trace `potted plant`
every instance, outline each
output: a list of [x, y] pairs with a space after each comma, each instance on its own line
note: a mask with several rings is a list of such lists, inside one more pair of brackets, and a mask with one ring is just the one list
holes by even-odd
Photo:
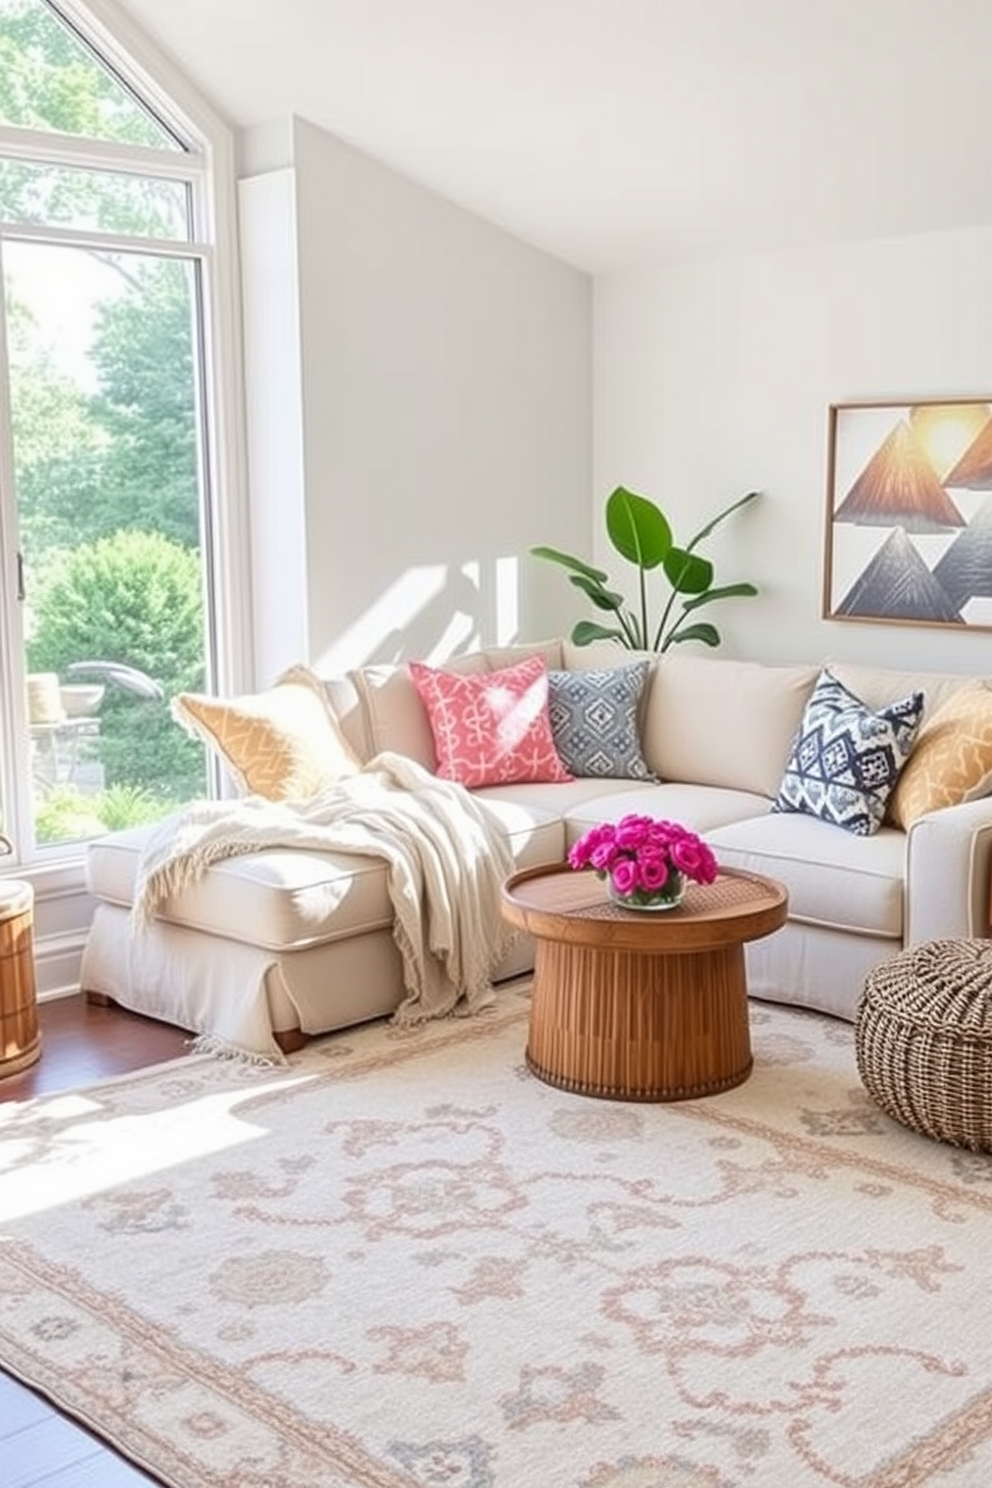
[[[694, 611], [719, 599], [753, 596], [759, 591], [748, 581], [714, 588], [712, 563], [694, 550], [732, 513], [753, 501], [761, 493], [751, 490], [712, 518], [684, 547], [676, 544], [668, 518], [654, 502], [619, 485], [607, 499], [605, 515], [607, 533], [614, 549], [638, 569], [639, 601], [636, 608], [628, 607], [624, 595], [609, 587], [609, 575], [578, 558], [547, 546], [532, 547], [532, 555], [567, 567], [570, 580], [600, 611], [610, 612], [616, 619], [609, 626], [589, 620], [577, 622], [571, 633], [572, 642], [579, 646], [611, 638], [632, 650], [666, 651], [672, 644], [693, 640], [715, 648], [721, 641], [720, 633], [709, 621], [693, 621]], [[661, 567], [668, 589], [657, 620], [649, 619], [647, 572]]]

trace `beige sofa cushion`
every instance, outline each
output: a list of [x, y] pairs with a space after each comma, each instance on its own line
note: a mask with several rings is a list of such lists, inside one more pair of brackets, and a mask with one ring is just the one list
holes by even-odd
[[881, 708], [916, 691], [923, 691], [925, 706], [923, 724], [951, 696], [967, 683], [983, 679], [972, 676], [873, 667], [861, 664], [832, 660], [824, 664], [834, 677], [872, 708]]
[[549, 670], [562, 667], [562, 642], [556, 639], [526, 644], [494, 646], [484, 648], [482, 652], [488, 670], [500, 670], [515, 665], [536, 655], [543, 658]]
[[646, 706], [643, 743], [647, 764], [664, 780], [700, 783], [756, 793], [772, 798], [777, 794], [792, 743], [820, 669], [815, 666], [775, 666], [703, 656], [683, 656], [666, 653], [658, 659]]
[[366, 762], [371, 756], [366, 730], [366, 721], [362, 698], [359, 694], [352, 678], [347, 675], [322, 677], [323, 692], [345, 740], [359, 761]]
[[566, 638], [561, 645], [561, 665], [570, 670], [606, 670], [635, 663], [645, 659], [656, 663], [661, 655], [655, 651], [630, 649], [614, 641], [597, 641], [585, 646], [578, 646]]
[[[770, 809], [770, 803], [764, 795], [719, 787], [673, 782], [649, 785], [632, 782], [599, 782], [600, 794], [572, 799], [562, 807], [566, 823], [566, 839], [569, 847], [590, 829], [602, 822], [617, 822], [628, 813], [676, 821], [702, 835], [728, 823], [757, 817], [764, 819]], [[607, 783], [629, 787], [622, 792], [607, 794], [602, 790]]]
[[[393, 926], [387, 861], [364, 855], [285, 848], [272, 848], [217, 861], [195, 883], [164, 901], [156, 916], [163, 921], [276, 951], [292, 951]], [[562, 860], [565, 850], [564, 826], [558, 812], [524, 791], [507, 801], [494, 794], [487, 801], [507, 839], [517, 868]], [[127, 908], [133, 903], [137, 872], [144, 848], [155, 827], [138, 827], [115, 832], [89, 843], [86, 862], [87, 888], [96, 898]]]
[[899, 940], [903, 932], [906, 860], [906, 835], [884, 827], [871, 836], [857, 836], [804, 814], [774, 814], [715, 827], [706, 838], [721, 865], [761, 874], [784, 883], [789, 892], [789, 920], [845, 930], [855, 934]]

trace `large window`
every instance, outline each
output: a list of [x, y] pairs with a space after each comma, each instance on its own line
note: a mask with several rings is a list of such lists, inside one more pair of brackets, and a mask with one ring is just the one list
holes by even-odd
[[0, 820], [25, 864], [65, 854], [96, 833], [156, 817], [210, 788], [204, 752], [172, 719], [168, 700], [179, 690], [209, 687], [218, 677], [222, 576], [218, 527], [222, 458], [214, 435], [220, 408], [211, 276], [217, 275], [210, 149], [183, 117], [102, 52], [84, 7], [41, 0], [0, 0], [0, 471], [0, 543], [4, 583], [0, 612]]

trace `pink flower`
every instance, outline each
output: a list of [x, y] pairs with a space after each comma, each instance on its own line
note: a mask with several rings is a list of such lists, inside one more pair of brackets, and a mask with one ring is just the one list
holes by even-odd
[[656, 891], [664, 886], [669, 876], [669, 867], [663, 854], [659, 850], [646, 850], [641, 854], [640, 861], [641, 883], [646, 891]]
[[616, 892], [622, 894], [628, 894], [640, 887], [640, 873], [636, 859], [628, 857], [622, 857], [613, 864], [610, 875]]
[[[612, 824], [604, 823], [593, 828], [574, 844], [568, 855], [568, 861], [573, 868], [580, 869], [591, 864], [595, 853], [599, 853], [600, 860], [608, 858], [612, 850], [614, 835], [614, 828]], [[594, 864], [598, 870], [604, 865], [601, 861]]]
[[677, 822], [629, 813], [615, 824], [603, 822], [589, 829], [569, 850], [568, 863], [575, 869], [592, 868], [600, 878], [609, 877], [616, 892], [621, 895], [640, 897], [656, 893], [665, 888], [674, 872], [702, 884], [712, 884], [719, 872], [717, 860], [709, 846], [696, 834]]
[[613, 843], [604, 841], [594, 846], [589, 858], [590, 863], [597, 871], [604, 872], [610, 869], [617, 853]]
[[676, 840], [671, 847], [671, 857], [673, 865], [682, 873], [700, 883], [712, 883], [716, 876], [716, 864], [712, 852], [699, 838], [692, 835], [686, 835]]
[[633, 815], [629, 815], [621, 819], [617, 826], [615, 836], [616, 847], [624, 851], [632, 851], [636, 853], [648, 840], [651, 823], [649, 818]]

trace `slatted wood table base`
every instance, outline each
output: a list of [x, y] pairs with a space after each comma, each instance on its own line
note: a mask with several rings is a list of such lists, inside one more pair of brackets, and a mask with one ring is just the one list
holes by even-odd
[[535, 936], [535, 966], [526, 1060], [532, 1072], [547, 1083], [583, 1095], [637, 1101], [672, 1101], [712, 1095], [744, 1083], [752, 1070], [744, 943], [777, 930], [787, 918], [787, 893], [781, 884], [758, 875], [723, 869], [713, 886], [690, 885], [682, 905], [663, 914], [641, 914], [613, 905], [597, 876], [551, 865], [514, 874], [503, 887], [502, 906], [506, 919]]
[[0, 881], [0, 1079], [18, 1072], [37, 1061], [40, 1051], [33, 949], [33, 892], [30, 886], [17, 880]]
[[671, 1101], [715, 1094], [745, 1082], [752, 1067], [743, 949], [739, 945], [712, 951], [665, 956], [618, 952], [544, 941], [537, 944], [533, 995], [526, 1058], [529, 1068], [546, 1082], [580, 1094], [636, 1101]]

